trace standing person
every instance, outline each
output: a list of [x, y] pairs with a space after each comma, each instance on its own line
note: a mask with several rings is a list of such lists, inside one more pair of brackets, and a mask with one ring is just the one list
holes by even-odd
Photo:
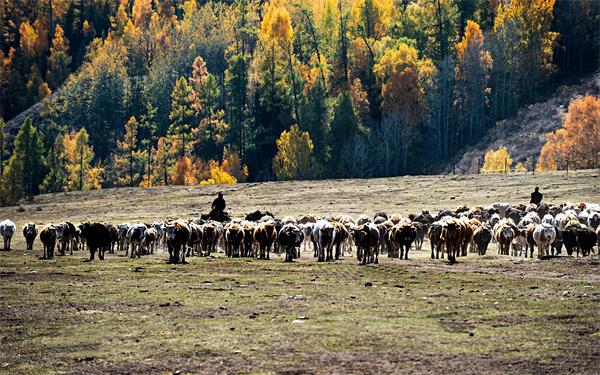
[[543, 198], [542, 192], [541, 194], [539, 191], [539, 187], [535, 187], [535, 191], [531, 193], [531, 198], [530, 202], [539, 206]]
[[217, 197], [213, 202], [211, 207], [212, 211], [215, 215], [215, 216], [220, 217], [223, 213], [226, 207], [226, 203], [223, 197], [223, 193], [219, 192]]

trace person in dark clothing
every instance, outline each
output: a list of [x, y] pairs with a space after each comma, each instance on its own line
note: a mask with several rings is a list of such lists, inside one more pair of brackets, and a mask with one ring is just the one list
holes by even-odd
[[223, 196], [222, 192], [218, 192], [218, 196], [213, 202], [211, 208], [214, 212], [218, 213], [222, 213], [225, 209], [226, 207], [226, 203], [223, 197]]
[[543, 198], [542, 192], [541, 194], [539, 191], [539, 187], [535, 187], [535, 191], [531, 194], [531, 198], [530, 202], [539, 206]]

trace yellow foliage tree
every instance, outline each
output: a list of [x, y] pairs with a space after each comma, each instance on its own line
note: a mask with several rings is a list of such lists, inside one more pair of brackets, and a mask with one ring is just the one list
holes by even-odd
[[95, 169], [91, 167], [91, 163], [94, 157], [93, 147], [89, 145], [89, 135], [84, 127], [78, 132], [74, 132], [64, 137], [64, 159], [67, 161], [66, 166], [68, 176], [67, 179], [67, 186], [69, 190], [77, 190], [82, 191], [101, 187], [101, 182], [100, 177], [102, 174], [102, 169], [98, 167]]
[[518, 162], [514, 169], [515, 172], [518, 173], [527, 173], [528, 171], [527, 167], [522, 162]]
[[553, 133], [546, 133], [547, 142], [542, 148], [539, 162], [536, 169], [540, 170], [577, 169], [600, 168], [600, 99], [589, 95], [582, 98], [574, 100], [570, 103], [566, 116], [563, 121], [563, 127]]
[[236, 178], [223, 169], [223, 167], [219, 165], [219, 163], [215, 161], [211, 162], [210, 170], [211, 178], [204, 180], [199, 183], [202, 185], [227, 184], [236, 184], [237, 182]]
[[194, 175], [194, 170], [192, 160], [188, 156], [184, 156], [179, 159], [175, 165], [175, 173], [173, 177], [173, 185], [195, 185], [197, 182]]
[[223, 157], [222, 168], [229, 174], [235, 177], [238, 182], [245, 182], [249, 174], [248, 167], [242, 163], [239, 153], [234, 151], [227, 147], [225, 147]]
[[484, 165], [480, 172], [484, 173], [506, 173], [510, 172], [513, 160], [512, 160], [508, 151], [506, 147], [502, 146], [496, 150], [490, 149], [486, 154], [484, 160]]
[[276, 175], [279, 180], [307, 179], [313, 176], [313, 168], [314, 164], [313, 155], [313, 143], [308, 132], [302, 132], [298, 125], [292, 125], [288, 131], [283, 131], [276, 143], [278, 151], [273, 161], [273, 169]]

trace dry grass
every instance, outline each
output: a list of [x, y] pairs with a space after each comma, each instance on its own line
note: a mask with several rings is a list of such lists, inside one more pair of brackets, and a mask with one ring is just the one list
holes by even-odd
[[[26, 251], [19, 235], [11, 252], [0, 252], [0, 373], [164, 373], [179, 370], [192, 373], [446, 373], [450, 372], [487, 373], [600, 373], [600, 331], [600, 275], [597, 255], [586, 259], [562, 258], [544, 261], [470, 256], [453, 266], [428, 259], [428, 242], [422, 252], [411, 252], [412, 261], [382, 259], [379, 265], [359, 266], [351, 256], [335, 263], [319, 264], [307, 253], [295, 264], [285, 264], [279, 256], [270, 261], [217, 258], [192, 258], [187, 266], [168, 266], [161, 254], [132, 261], [117, 254], [102, 262], [86, 263], [84, 253], [43, 261]], [[495, 201], [525, 202], [534, 185], [539, 185], [549, 201], [599, 201], [598, 172], [579, 172], [565, 179], [563, 175], [509, 176], [415, 177], [387, 179], [253, 184], [222, 187], [234, 217], [261, 207], [280, 215], [310, 213], [321, 214], [397, 211], [404, 214], [426, 208], [434, 211], [444, 207], [491, 203]], [[1, 217], [12, 217], [19, 225], [28, 220], [43, 222], [89, 218], [114, 221], [162, 218], [169, 216], [187, 217], [194, 212], [205, 211], [217, 187], [126, 189], [42, 196], [24, 207], [26, 212], [17, 212], [15, 207], [1, 209]], [[36, 242], [34, 253], [40, 255], [40, 243]]]

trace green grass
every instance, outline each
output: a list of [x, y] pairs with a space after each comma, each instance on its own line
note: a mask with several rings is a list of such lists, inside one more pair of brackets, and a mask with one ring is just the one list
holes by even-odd
[[[85, 262], [86, 253], [40, 261], [41, 245], [37, 240], [34, 252], [24, 250], [23, 238], [16, 236], [11, 252], [0, 251], [0, 374], [63, 373], [168, 373], [178, 370], [191, 373], [507, 373], [600, 373], [600, 261], [596, 255], [587, 259], [561, 258], [544, 261], [470, 255], [454, 265], [428, 259], [429, 244], [420, 252], [411, 251], [411, 261], [390, 260], [382, 256], [378, 265], [359, 266], [353, 258], [325, 264], [316, 263], [309, 252], [292, 265], [275, 255], [271, 261], [217, 258], [191, 258], [186, 266], [167, 266], [164, 253], [134, 260], [111, 254], [105, 261]], [[87, 219], [115, 221], [156, 219], [172, 216], [188, 217], [192, 212], [205, 211], [216, 189], [225, 189], [231, 213], [238, 217], [256, 208], [266, 208], [280, 216], [287, 215], [374, 212], [381, 209], [406, 214], [420, 210], [490, 203], [496, 201], [525, 202], [532, 186], [540, 185], [549, 201], [598, 201], [598, 172], [578, 172], [566, 179], [560, 174], [517, 176], [444, 176], [383, 179], [250, 184], [227, 187], [183, 187], [113, 190], [40, 196], [24, 205], [24, 213], [10, 207], [0, 209], [0, 216], [13, 218], [19, 226], [30, 220], [40, 223]]]
[[[2, 327], [1, 372], [12, 373], [89, 371], [94, 372], [167, 372], [177, 370], [194, 372], [249, 371], [353, 372], [381, 372], [442, 370], [498, 372], [509, 367], [518, 372], [565, 371], [600, 372], [600, 363], [593, 361], [600, 346], [598, 313], [600, 297], [600, 281], [596, 272], [585, 273], [598, 266], [598, 259], [587, 260], [580, 270], [574, 262], [525, 262], [517, 264], [507, 260], [471, 258], [455, 266], [422, 258], [407, 262], [384, 260], [379, 265], [359, 266], [349, 259], [333, 264], [318, 264], [306, 259], [289, 265], [280, 258], [270, 261], [192, 258], [189, 265], [172, 267], [157, 257], [131, 261], [114, 255], [104, 262], [84, 263], [79, 255], [43, 261], [2, 252], [0, 311]], [[545, 277], [545, 269], [559, 268], [563, 277]]]

